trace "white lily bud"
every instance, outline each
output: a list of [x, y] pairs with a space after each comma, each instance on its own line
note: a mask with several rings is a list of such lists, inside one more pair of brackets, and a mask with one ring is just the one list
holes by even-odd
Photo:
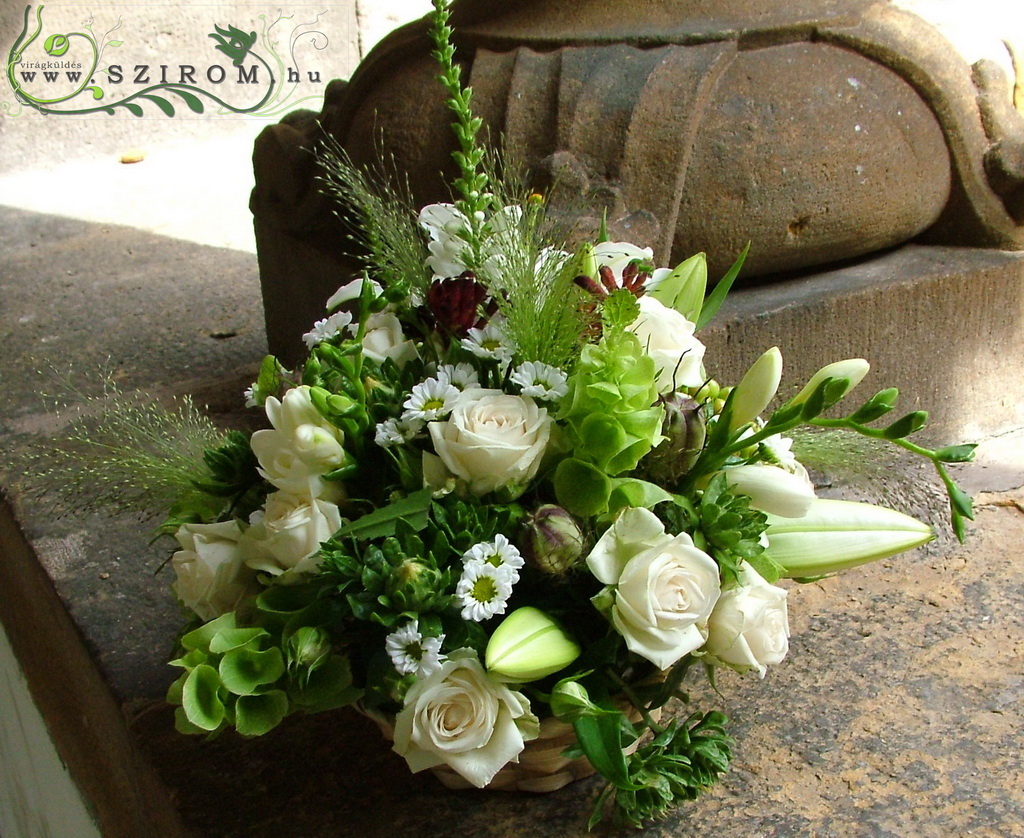
[[775, 396], [781, 380], [783, 362], [781, 353], [778, 347], [772, 347], [760, 356], [748, 370], [741, 381], [736, 387], [732, 399], [732, 417], [730, 423], [730, 430], [734, 430], [756, 420]]
[[580, 655], [580, 647], [551, 617], [538, 609], [528, 606], [520, 608], [508, 615], [492, 634], [485, 653], [486, 667], [490, 673], [517, 682], [527, 682], [537, 680], [565, 668]]
[[797, 396], [790, 400], [789, 404], [801, 404], [806, 401], [819, 385], [827, 378], [840, 379], [845, 379], [849, 382], [843, 396], [854, 388], [866, 375], [870, 368], [869, 363], [863, 359], [857, 358], [834, 362], [823, 367], [814, 374]]
[[812, 484], [803, 474], [794, 474], [777, 466], [762, 464], [751, 464], [726, 468], [723, 472], [730, 488], [751, 498], [751, 505], [755, 508], [771, 514], [786, 518], [800, 518], [805, 515], [816, 498]]
[[769, 543], [764, 555], [782, 566], [786, 577], [807, 577], [831, 574], [862, 564], [889, 557], [925, 544], [934, 538], [934, 532], [929, 525], [903, 513], [874, 504], [828, 499], [815, 499], [806, 515], [797, 520], [769, 515], [769, 525], [766, 535]]

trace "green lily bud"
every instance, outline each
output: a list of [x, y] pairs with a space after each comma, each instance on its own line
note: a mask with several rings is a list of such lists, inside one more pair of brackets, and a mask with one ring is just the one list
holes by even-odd
[[485, 654], [486, 669], [492, 673], [512, 681], [521, 682], [535, 681], [560, 670], [572, 663], [580, 654], [581, 648], [551, 617], [538, 609], [529, 606], [520, 608], [510, 614], [495, 630], [488, 643]]
[[644, 470], [655, 482], [673, 484], [689, 471], [702, 451], [706, 435], [705, 422], [701, 405], [691, 397], [677, 392], [661, 399], [665, 414], [662, 427], [662, 433], [665, 439], [646, 456], [642, 462]]
[[598, 267], [597, 260], [594, 254], [594, 249], [592, 245], [588, 243], [584, 243], [575, 254], [575, 261], [578, 273], [592, 278], [596, 278], [598, 271]]
[[735, 430], [756, 420], [775, 396], [781, 380], [783, 362], [781, 353], [778, 347], [773, 347], [760, 356], [748, 370], [739, 384], [735, 387], [731, 404], [732, 416], [730, 423], [730, 430]]
[[787, 403], [791, 405], [798, 405], [804, 403], [822, 382], [829, 378], [838, 380], [845, 379], [847, 383], [843, 396], [855, 387], [865, 376], [871, 367], [866, 360], [857, 358], [834, 362], [823, 367], [815, 373], [800, 392]]
[[912, 517], [888, 508], [866, 503], [827, 499], [815, 499], [804, 516], [796, 519], [768, 515], [769, 524], [766, 534], [769, 544], [763, 554], [784, 568], [783, 575], [792, 578], [810, 577], [831, 574], [862, 564], [889, 557], [925, 544], [935, 537], [931, 526]]
[[577, 563], [583, 554], [584, 542], [581, 530], [575, 519], [562, 507], [552, 504], [546, 504], [538, 508], [524, 524], [521, 541], [522, 554], [527, 563], [543, 572], [560, 576]]

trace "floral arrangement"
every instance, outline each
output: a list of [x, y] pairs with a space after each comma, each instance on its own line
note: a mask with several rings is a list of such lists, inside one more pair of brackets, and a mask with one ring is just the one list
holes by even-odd
[[163, 529], [176, 537], [173, 590], [189, 615], [173, 665], [181, 670], [169, 693], [181, 732], [212, 735], [232, 727], [245, 737], [267, 733], [289, 714], [355, 706], [385, 726], [412, 772], [445, 766], [471, 786], [486, 787], [524, 755], [544, 724], [557, 719], [572, 735], [558, 765], [583, 756], [606, 780], [592, 823], [610, 806], [618, 821], [639, 825], [698, 795], [728, 769], [733, 745], [722, 713], [693, 709], [662, 724], [658, 710], [682, 692], [687, 674], [727, 669], [765, 676], [788, 652], [787, 580], [820, 577], [921, 545], [934, 536], [929, 525], [881, 506], [818, 498], [793, 445], [793, 434], [808, 426], [849, 431], [853, 437], [888, 441], [932, 461], [949, 493], [957, 535], [972, 508], [943, 465], [971, 459], [972, 445], [932, 450], [907, 440], [926, 420], [920, 411], [874, 428], [894, 407], [898, 392], [885, 388], [840, 418], [827, 418], [869, 370], [860, 358], [827, 365], [772, 411], [782, 373], [782, 354], [771, 347], [732, 388], [709, 377], [699, 330], [716, 312], [743, 260], [710, 292], [702, 254], [672, 269], [655, 267], [650, 249], [606, 238], [570, 248], [559, 241], [541, 196], [517, 192], [476, 138], [481, 127], [454, 61], [446, 0], [435, 0], [432, 33], [460, 144], [454, 202], [419, 209], [328, 146], [322, 153], [324, 187], [353, 221], [365, 253], [365, 273], [342, 286], [304, 338], [309, 357], [291, 372], [268, 356], [246, 398], [270, 423], [249, 437], [236, 431], [205, 447], [198, 462], [171, 468], [182, 486]]

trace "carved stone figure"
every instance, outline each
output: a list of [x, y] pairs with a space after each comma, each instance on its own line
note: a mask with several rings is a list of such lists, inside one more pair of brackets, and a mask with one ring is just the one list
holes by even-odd
[[[654, 247], [658, 262], [670, 263], [705, 250], [713, 276], [723, 272], [749, 240], [751, 248], [743, 276], [764, 277], [855, 258], [911, 240], [1006, 249], [1024, 249], [1024, 119], [1006, 91], [1013, 88], [993, 64], [967, 65], [932, 25], [884, 0], [661, 0], [553, 2], [546, 0], [459, 0], [453, 13], [458, 53], [474, 93], [474, 108], [511, 155], [526, 163], [538, 188], [556, 183], [551, 205], [573, 214], [585, 233], [595, 229], [606, 212], [611, 235]], [[297, 114], [261, 134], [255, 150], [257, 185], [252, 198], [265, 292], [295, 295], [294, 282], [303, 282], [316, 301], [306, 320], [341, 281], [342, 231], [315, 182], [316, 165], [308, 150], [321, 126], [342, 144], [357, 163], [375, 160], [382, 148], [408, 176], [417, 203], [446, 200], [445, 179], [452, 176], [450, 120], [436, 75], [425, 20], [394, 31], [366, 58], [348, 83], [331, 83], [321, 115]]]

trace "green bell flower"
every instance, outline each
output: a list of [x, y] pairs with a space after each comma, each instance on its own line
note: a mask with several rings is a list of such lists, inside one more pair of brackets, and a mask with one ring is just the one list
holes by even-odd
[[504, 679], [517, 682], [528, 682], [537, 680], [561, 670], [573, 662], [581, 652], [579, 645], [548, 615], [536, 608], [522, 607], [511, 613], [495, 630], [488, 643], [485, 654], [486, 667], [489, 672]]
[[931, 526], [912, 517], [888, 508], [866, 503], [827, 499], [815, 499], [806, 514], [799, 518], [785, 518], [770, 514], [766, 535], [769, 543], [763, 555], [782, 567], [784, 576], [792, 578], [813, 577], [831, 574], [862, 564], [889, 557], [925, 544], [935, 537]]

